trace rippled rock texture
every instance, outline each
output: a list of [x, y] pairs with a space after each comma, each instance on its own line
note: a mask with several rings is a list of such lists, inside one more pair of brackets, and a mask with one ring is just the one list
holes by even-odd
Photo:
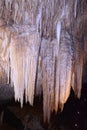
[[43, 95], [43, 104], [44, 120], [49, 122], [50, 118], [51, 112], [61, 110], [62, 111], [65, 104], [70, 94], [71, 86], [74, 91], [76, 96], [80, 99], [82, 86], [83, 66], [86, 65], [87, 56], [87, 13], [86, 15], [87, 9], [87, 1], [85, 0], [55, 0], [1, 0], [0, 3], [0, 62], [0, 84], [10, 84], [10, 86], [14, 87], [14, 94], [15, 100], [20, 102], [22, 108], [24, 98], [27, 104], [28, 101], [32, 106], [36, 95]]

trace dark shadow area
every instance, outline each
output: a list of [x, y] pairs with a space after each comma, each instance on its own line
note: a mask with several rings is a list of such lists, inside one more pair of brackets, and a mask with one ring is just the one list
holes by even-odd
[[[50, 122], [49, 124], [43, 123], [43, 114], [42, 107], [43, 107], [41, 102], [43, 102], [37, 97], [35, 100], [34, 107], [32, 107], [28, 104], [25, 104], [24, 102], [24, 107], [22, 108], [20, 108], [20, 104], [19, 103], [15, 103], [15, 101], [13, 100], [3, 101], [5, 102], [0, 103], [0, 112], [2, 117], [3, 114], [1, 125], [0, 123], [0, 130], [7, 130], [5, 129], [14, 130], [87, 130], [87, 84], [83, 84], [82, 92], [81, 97], [80, 99], [77, 99], [74, 94], [72, 90], [71, 89], [71, 94], [67, 102], [64, 107], [63, 111], [61, 112], [56, 113], [58, 114], [52, 113]], [[1, 119], [1, 117], [0, 116], [0, 121]], [[4, 113], [4, 114], [1, 113], [5, 112]]]

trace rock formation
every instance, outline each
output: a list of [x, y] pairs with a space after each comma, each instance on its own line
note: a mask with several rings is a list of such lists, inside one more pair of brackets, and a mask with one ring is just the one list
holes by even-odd
[[57, 112], [60, 108], [62, 111], [64, 104], [67, 100], [70, 94], [71, 87], [72, 87], [77, 97], [80, 98], [81, 94], [82, 81], [83, 71], [83, 66], [86, 66], [87, 56], [87, 13], [86, 15], [87, 9], [87, 1], [85, 0], [26, 0], [1, 0], [0, 3], [0, 84], [10, 84], [13, 88], [14, 86], [15, 100], [20, 101], [22, 107], [23, 103], [24, 96], [26, 101], [33, 105], [34, 97], [35, 95], [39, 95], [43, 94], [43, 103], [44, 121], [49, 121], [51, 113], [55, 110]]

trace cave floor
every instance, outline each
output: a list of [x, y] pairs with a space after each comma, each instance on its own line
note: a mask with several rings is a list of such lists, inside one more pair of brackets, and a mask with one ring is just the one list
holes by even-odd
[[1, 112], [0, 121], [0, 130], [87, 130], [87, 84], [84, 84], [83, 87], [81, 97], [80, 99], [77, 99], [74, 95], [72, 91], [70, 97], [65, 105], [63, 112], [58, 112], [57, 114], [53, 113], [51, 116], [51, 119], [49, 124], [45, 123], [43, 123], [43, 117], [42, 104], [40, 100], [38, 103], [37, 97], [35, 100], [34, 107], [33, 107], [28, 104], [24, 104], [24, 107], [22, 108], [20, 108], [20, 104], [13, 101], [11, 101], [0, 106], [0, 114]]

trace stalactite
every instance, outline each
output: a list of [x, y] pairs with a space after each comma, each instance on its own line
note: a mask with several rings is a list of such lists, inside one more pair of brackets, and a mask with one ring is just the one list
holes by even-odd
[[[5, 83], [9, 83], [9, 72], [10, 68], [9, 57], [9, 50], [10, 42], [9, 44], [10, 40], [10, 31], [8, 27], [4, 26], [3, 28], [3, 25], [0, 29], [0, 64], [2, 72], [2, 75], [5, 79], [6, 77]], [[4, 77], [3, 75], [4, 73]]]
[[[70, 94], [71, 85], [77, 97], [80, 98], [81, 92], [82, 83], [83, 61], [83, 53], [85, 53], [84, 59], [87, 59], [86, 57], [87, 52], [86, 39], [87, 30], [85, 27], [87, 19], [86, 15], [86, 11], [83, 11], [84, 9], [82, 5], [80, 5], [80, 1], [76, 0], [60, 1], [62, 0], [2, 0], [0, 3], [0, 83], [10, 83], [14, 88], [15, 96], [15, 100], [20, 101], [22, 108], [24, 98], [25, 96], [25, 101], [33, 105], [34, 96], [43, 94], [43, 104], [44, 120], [49, 122], [51, 114], [55, 109], [56, 113], [60, 108], [62, 110], [64, 105], [68, 98]], [[86, 2], [83, 1], [84, 7], [86, 7]], [[78, 40], [78, 37], [85, 40]], [[84, 42], [84, 50], [83, 48], [82, 42]], [[82, 7], [79, 11], [78, 8], [80, 6]], [[85, 35], [83, 39], [83, 34]], [[84, 24], [84, 26], [80, 26]], [[82, 16], [81, 14], [82, 11]]]
[[39, 54], [38, 65], [38, 69], [37, 76], [36, 89], [36, 95], [40, 95], [41, 97], [42, 91], [42, 72], [41, 63], [42, 65], [41, 60], [41, 56]]
[[83, 54], [82, 49], [80, 43], [76, 43], [78, 44], [75, 44], [75, 50], [76, 48], [75, 53], [75, 57], [74, 61], [75, 59], [74, 63], [73, 76], [73, 85], [72, 86], [77, 97], [80, 98], [81, 94], [82, 82], [83, 66]]
[[42, 15], [42, 4], [40, 8], [39, 6], [38, 14], [36, 18], [37, 31], [40, 32], [41, 35], [41, 30], [42, 26], [41, 28]]
[[54, 109], [54, 83], [55, 67], [55, 61], [54, 48], [55, 42], [49, 40], [43, 39], [41, 44], [42, 54], [41, 53], [42, 59], [42, 73], [43, 77], [42, 81], [43, 89], [43, 103], [44, 117], [44, 121], [46, 121], [46, 119], [49, 123], [50, 117], [51, 110], [52, 112]]
[[57, 26], [57, 35], [58, 45], [58, 49], [59, 51], [59, 46], [61, 34], [61, 23], [62, 22], [58, 21]]
[[55, 84], [55, 111], [57, 112], [58, 111], [59, 99], [59, 70], [60, 68], [59, 63], [60, 61], [59, 56], [60, 42], [61, 38], [61, 34], [62, 26], [61, 28], [62, 24], [61, 26], [61, 21], [58, 21], [57, 26], [57, 30], [56, 34], [57, 32], [56, 36], [57, 38], [55, 52], [56, 52], [55, 55], [55, 68], [56, 66], [55, 72], [56, 70], [55, 76], [56, 74], [55, 79], [56, 77]]
[[16, 22], [16, 19], [18, 11], [18, 4], [19, 3], [15, 2], [14, 7], [15, 10], [14, 15], [14, 22]]
[[72, 45], [70, 39], [70, 37], [67, 32], [62, 32], [61, 38], [60, 51], [58, 56], [59, 58], [58, 57], [59, 62], [58, 60], [59, 64], [59, 81], [56, 82], [59, 82], [59, 106], [61, 109], [62, 111], [63, 106], [70, 94], [71, 84], [72, 67], [73, 56], [73, 52]]
[[[39, 35], [34, 29], [33, 32], [31, 28], [31, 31], [28, 27], [28, 32], [24, 34], [24, 31], [19, 34], [18, 33], [14, 35], [13, 36], [11, 39], [10, 55], [11, 69], [12, 74], [11, 76], [11, 80], [13, 81], [15, 93], [15, 99], [19, 100], [21, 102], [21, 106], [23, 106], [23, 101], [24, 91], [25, 89], [26, 99], [26, 103], [28, 100], [30, 104], [33, 105], [34, 94], [35, 88], [36, 73], [37, 65], [38, 53], [40, 44], [40, 40]], [[21, 26], [20, 28], [22, 29]], [[23, 36], [22, 34], [23, 32]]]
[[76, 19], [77, 13], [77, 6], [78, 0], [75, 1], [74, 10], [74, 16]]

